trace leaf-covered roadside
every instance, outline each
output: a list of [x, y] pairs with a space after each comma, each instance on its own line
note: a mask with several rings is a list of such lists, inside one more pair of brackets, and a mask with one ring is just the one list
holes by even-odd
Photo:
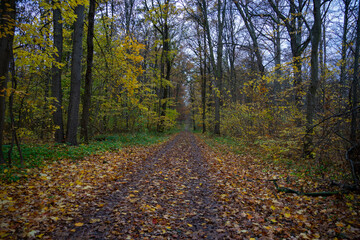
[[[127, 133], [119, 135], [98, 135], [88, 144], [81, 144], [78, 146], [69, 146], [68, 144], [46, 143], [42, 144], [38, 143], [21, 144], [22, 154], [25, 160], [23, 167], [21, 164], [19, 153], [15, 148], [11, 155], [13, 166], [9, 167], [8, 165], [0, 165], [0, 181], [9, 182], [17, 181], [22, 178], [26, 178], [30, 171], [27, 169], [42, 167], [50, 162], [65, 159], [78, 160], [94, 154], [100, 154], [107, 152], [117, 151], [126, 146], [141, 145], [148, 145], [166, 140], [171, 132], [160, 134], [149, 132], [140, 133], [142, 132], [136, 132], [132, 133]], [[5, 152], [9, 152], [10, 145], [5, 145], [4, 148]], [[9, 161], [7, 153], [6, 155], [6, 160]]]
[[296, 236], [301, 239], [357, 239], [360, 235], [360, 198], [358, 193], [352, 193], [327, 197], [310, 197], [276, 191], [275, 185], [269, 180], [278, 179], [277, 183], [282, 186], [305, 192], [314, 192], [336, 190], [325, 183], [305, 176], [296, 179], [290, 175], [287, 169], [277, 164], [271, 164], [266, 161], [242, 154], [242, 156], [234, 154], [229, 147], [223, 144], [215, 144], [213, 150], [205, 153], [208, 159], [213, 159], [212, 168], [213, 174], [223, 177], [218, 186], [223, 188], [223, 193], [219, 196], [226, 205], [226, 213], [234, 217], [242, 219], [243, 227], [242, 232], [249, 233], [248, 237], [256, 237], [265, 236], [269, 239], [279, 238], [292, 239]]
[[97, 204], [100, 209], [103, 205], [95, 200], [99, 198], [110, 191], [113, 186], [114, 181], [119, 181], [127, 175], [132, 174], [133, 165], [140, 164], [160, 146], [153, 146], [151, 147], [129, 147], [112, 153], [108, 152], [98, 155], [94, 155], [75, 162], [72, 160], [66, 159], [55, 162], [40, 169], [35, 169], [29, 170], [28, 178], [9, 184], [2, 183], [0, 190], [0, 239], [33, 238], [42, 238], [52, 232], [59, 223], [63, 222], [72, 222], [81, 211], [81, 209], [86, 209], [92, 204]]
[[[64, 160], [49, 165], [35, 173], [27, 180], [1, 186], [0, 238], [5, 239], [30, 238], [55, 239], [85, 239], [89, 238], [104, 239], [234, 239], [357, 239], [360, 234], [359, 212], [360, 214], [359, 196], [355, 194], [339, 195], [328, 197], [309, 197], [277, 192], [271, 179], [279, 179], [278, 184], [285, 187], [297, 187], [305, 191], [323, 187], [309, 179], [299, 179], [295, 183], [280, 166], [265, 166], [266, 162], [247, 155], [237, 155], [230, 152], [210, 148], [205, 142], [188, 132], [184, 132], [177, 135], [163, 145], [144, 147], [131, 147], [115, 153], [107, 153], [86, 158], [76, 162]], [[224, 150], [225, 146], [219, 146]]]

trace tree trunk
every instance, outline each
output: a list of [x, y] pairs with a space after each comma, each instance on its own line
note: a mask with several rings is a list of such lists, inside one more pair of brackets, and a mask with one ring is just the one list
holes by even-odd
[[[59, 143], [64, 142], [64, 128], [63, 123], [62, 100], [61, 76], [61, 70], [58, 66], [53, 66], [52, 71], [52, 83], [51, 88], [52, 96], [55, 100], [53, 103], [56, 109], [53, 115], [53, 120], [54, 124], [57, 128], [55, 132], [55, 141]], [[57, 55], [54, 56], [56, 63], [62, 63], [63, 40], [62, 19], [61, 12], [60, 8], [54, 6], [53, 13], [53, 28], [54, 33], [53, 38], [54, 46], [57, 50]], [[57, 4], [58, 0], [53, 1], [53, 5]]]
[[[292, 63], [294, 75], [294, 99], [295, 105], [300, 112], [302, 108], [302, 63], [301, 56], [303, 52], [307, 47], [310, 41], [309, 37], [304, 41], [302, 41], [302, 28], [303, 22], [301, 9], [302, 10], [304, 4], [302, 0], [298, 0], [298, 6], [295, 7], [295, 0], [290, 0], [289, 17], [284, 16], [280, 11], [278, 6], [271, 0], [268, 0], [269, 3], [279, 19], [281, 19], [284, 23], [290, 38], [290, 44], [292, 53], [293, 63]], [[297, 124], [300, 125], [301, 119], [297, 119]]]
[[[200, 59], [200, 65], [201, 77], [202, 81], [201, 84], [201, 89], [202, 109], [202, 132], [205, 133], [206, 131], [206, 94], [207, 80], [206, 69], [207, 69], [206, 60], [207, 56], [206, 51], [207, 53], [206, 36], [204, 31], [204, 44], [203, 51], [204, 55], [203, 59]], [[201, 39], [200, 39], [200, 43], [201, 43]], [[201, 36], [199, 36], [200, 38], [201, 38]]]
[[250, 35], [251, 39], [253, 43], [253, 48], [255, 53], [257, 65], [259, 71], [261, 75], [263, 75], [265, 70], [263, 63], [262, 56], [259, 47], [256, 34], [255, 29], [249, 15], [247, 7], [240, 1], [234, 0], [233, 0], [245, 24], [246, 28]]
[[91, 99], [92, 77], [93, 58], [94, 46], [93, 42], [94, 32], [94, 20], [96, 4], [95, 0], [90, 0], [89, 12], [88, 17], [88, 21], [87, 44], [87, 66], [85, 78], [85, 83], [83, 99], [83, 107], [81, 123], [81, 134], [87, 144], [89, 141], [89, 135], [88, 131], [90, 115]]
[[125, 0], [125, 25], [126, 35], [129, 35], [130, 33], [131, 18], [132, 16], [133, 8], [135, 0]]
[[320, 8], [321, 4], [321, 0], [313, 0], [314, 6], [313, 14], [314, 16], [314, 23], [312, 28], [311, 37], [311, 46], [312, 44], [311, 53], [311, 80], [308, 92], [307, 93], [307, 99], [306, 122], [306, 127], [307, 133], [305, 137], [304, 148], [304, 153], [306, 157], [311, 157], [313, 141], [313, 121], [315, 113], [316, 101], [316, 94], [319, 83], [319, 75], [318, 77], [319, 63], [318, 54], [319, 44], [321, 37], [321, 10]]
[[357, 144], [358, 130], [358, 109], [356, 109], [358, 105], [358, 94], [359, 82], [358, 84], [359, 78], [359, 62], [360, 40], [360, 8], [359, 6], [358, 11], [357, 21], [356, 38], [355, 55], [354, 58], [354, 72], [352, 85], [351, 87], [352, 91], [351, 98], [351, 109], [352, 107], [351, 122], [350, 140], [354, 146]]
[[341, 58], [340, 73], [340, 82], [339, 80], [340, 88], [340, 108], [343, 103], [346, 97], [345, 78], [346, 80], [346, 64], [347, 62], [346, 55], [348, 48], [347, 41], [348, 29], [349, 11], [351, 0], [343, 0], [345, 6], [344, 17], [343, 31], [342, 42]]
[[84, 12], [85, 8], [82, 4], [75, 7], [75, 13], [77, 18], [74, 24], [73, 43], [72, 57], [71, 74], [70, 98], [68, 110], [67, 133], [66, 140], [69, 144], [74, 145], [78, 145], [77, 138], [77, 131], [79, 120], [79, 109], [80, 99], [81, 77], [81, 69], [82, 47], [83, 30], [84, 22]]
[[12, 89], [11, 93], [9, 97], [9, 107], [10, 123], [11, 135], [12, 135], [10, 148], [8, 152], [8, 165], [11, 166], [12, 164], [12, 152], [14, 144], [16, 144], [16, 148], [17, 147], [20, 160], [20, 166], [23, 167], [24, 165], [24, 160], [18, 136], [17, 135], [17, 127], [15, 123], [14, 108], [13, 109], [14, 102], [14, 98], [15, 92], [17, 88], [17, 84], [15, 68], [15, 64], [14, 57], [12, 49], [11, 50], [11, 58], [10, 71], [12, 76], [11, 77], [11, 81]]
[[[276, 95], [281, 89], [280, 82], [279, 84], [278, 78], [279, 80], [282, 74], [281, 65], [281, 41], [280, 27], [280, 23], [279, 19], [276, 19], [274, 22], [274, 28], [275, 32], [274, 37], [275, 60], [275, 77], [276, 75], [274, 82], [274, 92], [275, 102], [277, 102], [276, 99]], [[276, 6], [277, 8], [279, 4], [279, 0], [276, 0]]]
[[220, 134], [221, 119], [220, 114], [221, 102], [221, 98], [223, 89], [222, 85], [223, 77], [222, 60], [223, 56], [223, 30], [225, 14], [225, 5], [223, 8], [223, 12], [221, 8], [222, 4], [226, 5], [226, 1], [223, 3], [219, 0], [218, 1], [217, 5], [218, 9], [218, 14], [217, 12], [218, 20], [218, 29], [217, 50], [217, 67], [216, 73], [217, 77], [215, 93], [215, 117], [214, 134]]
[[5, 162], [3, 151], [4, 132], [5, 124], [5, 102], [9, 65], [11, 58], [11, 53], [13, 45], [14, 33], [15, 29], [16, 7], [16, 0], [3, 0], [0, 4], [1, 9], [0, 14], [0, 56], [1, 54], [0, 61], [0, 164], [4, 164]]
[[236, 48], [235, 33], [234, 24], [230, 24], [235, 21], [234, 20], [233, 10], [233, 6], [234, 5], [230, 4], [230, 23], [229, 25], [231, 46], [230, 44], [229, 49], [229, 53], [230, 73], [230, 86], [231, 98], [233, 103], [237, 103], [236, 102], [238, 98], [238, 86], [236, 76], [235, 66], [236, 54]]

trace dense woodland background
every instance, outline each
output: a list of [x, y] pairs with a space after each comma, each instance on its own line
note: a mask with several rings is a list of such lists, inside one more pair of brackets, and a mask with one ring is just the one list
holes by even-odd
[[0, 162], [12, 165], [11, 156], [15, 151], [19, 155], [22, 143], [55, 141], [72, 145], [89, 142], [97, 135], [152, 131], [163, 132], [189, 120], [194, 130], [227, 136], [260, 149], [269, 160], [282, 162], [290, 159], [300, 162], [310, 158], [323, 172], [329, 166], [340, 170], [339, 175], [351, 170], [355, 182], [357, 165], [348, 166], [351, 157], [356, 165], [356, 151], [359, 138], [359, 58], [360, 36], [359, 0], [277, 0], [255, 1], [185, 0], [52, 0], [2, 0], [0, 12], [0, 77], [2, 93], [0, 97]]

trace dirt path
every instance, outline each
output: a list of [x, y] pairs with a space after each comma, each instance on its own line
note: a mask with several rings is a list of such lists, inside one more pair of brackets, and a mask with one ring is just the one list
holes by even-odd
[[207, 141], [214, 147], [212, 148], [189, 132], [183, 132], [170, 138], [167, 142], [146, 146], [127, 147], [119, 151], [106, 152], [98, 155], [93, 155], [77, 161], [66, 159], [51, 163], [41, 168], [32, 170], [26, 179], [0, 186], [0, 239], [248, 239], [252, 240], [287, 239], [360, 239], [360, 199], [358, 194], [351, 193], [326, 197], [315, 197], [277, 192], [271, 179], [275, 179], [280, 186], [310, 192], [328, 190], [334, 191], [332, 186], [326, 187], [323, 182], [315, 182], [309, 178], [296, 178], [288, 173], [288, 169], [270, 161], [256, 158], [248, 154], [235, 154], [230, 146], [219, 144], [212, 140]]
[[[182, 132], [163, 144], [140, 149], [129, 149], [124, 152], [107, 154], [107, 157], [100, 156], [108, 161], [102, 168], [107, 169], [115, 169], [119, 159], [121, 163], [111, 178], [102, 184], [103, 188], [92, 192], [94, 197], [86, 201], [79, 196], [76, 203], [79, 207], [58, 220], [48, 227], [52, 235], [43, 237], [49, 239], [252, 239], [266, 240], [276, 239], [359, 239], [360, 233], [358, 204], [354, 195], [347, 195], [346, 199], [339, 196], [324, 198], [312, 198], [292, 194], [278, 193], [269, 179], [279, 179], [281, 186], [287, 186], [285, 181], [281, 181], [281, 175], [275, 171], [267, 171], [264, 167], [265, 162], [248, 155], [241, 156], [228, 151], [221, 152], [211, 149], [202, 141], [189, 132]], [[101, 171], [101, 175], [93, 179], [98, 179], [111, 174], [107, 171]], [[86, 196], [87, 192], [82, 192], [82, 196]]]
[[225, 226], [228, 221], [222, 205], [214, 196], [216, 178], [210, 176], [207, 162], [202, 156], [202, 149], [192, 133], [182, 132], [166, 144], [153, 156], [149, 158], [136, 168], [125, 184], [119, 184], [117, 190], [109, 196], [104, 197], [106, 202], [104, 207], [99, 210], [91, 208], [80, 220], [85, 223], [83, 226], [76, 228], [75, 232], [66, 228], [59, 237], [66, 239], [175, 239], [219, 239], [236, 238], [236, 233], [229, 228]]

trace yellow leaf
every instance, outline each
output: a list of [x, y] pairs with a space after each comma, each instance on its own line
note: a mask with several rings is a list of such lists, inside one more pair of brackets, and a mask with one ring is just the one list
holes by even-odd
[[227, 197], [227, 194], [221, 194], [221, 198], [223, 198], [223, 199]]
[[191, 224], [190, 224], [186, 224], [190, 227], [194, 226]]
[[42, 238], [44, 234], [40, 234], [35, 237], [42, 239], [40, 238]]
[[277, 209], [273, 206], [269, 207], [273, 210]]
[[94, 223], [102, 221], [99, 219], [92, 219], [91, 218], [90, 223]]
[[340, 222], [336, 222], [336, 226], [340, 227], [344, 227], [345, 225], [344, 224]]
[[16, 209], [15, 208], [11, 206], [11, 207], [8, 208], [8, 210], [12, 212], [16, 211]]
[[133, 198], [129, 200], [131, 203], [134, 203], [138, 201], [140, 199], [136, 198]]
[[9, 235], [10, 234], [4, 231], [0, 231], [0, 238], [5, 239], [5, 237]]
[[276, 223], [277, 221], [275, 219], [271, 219], [271, 222]]
[[319, 233], [315, 233], [314, 236], [315, 238], [319, 239], [320, 238], [320, 234]]
[[77, 227], [80, 227], [84, 225], [84, 223], [78, 222], [79, 223], [75, 223], [76, 228]]
[[289, 213], [284, 213], [284, 215], [287, 219], [288, 218], [292, 215]]

